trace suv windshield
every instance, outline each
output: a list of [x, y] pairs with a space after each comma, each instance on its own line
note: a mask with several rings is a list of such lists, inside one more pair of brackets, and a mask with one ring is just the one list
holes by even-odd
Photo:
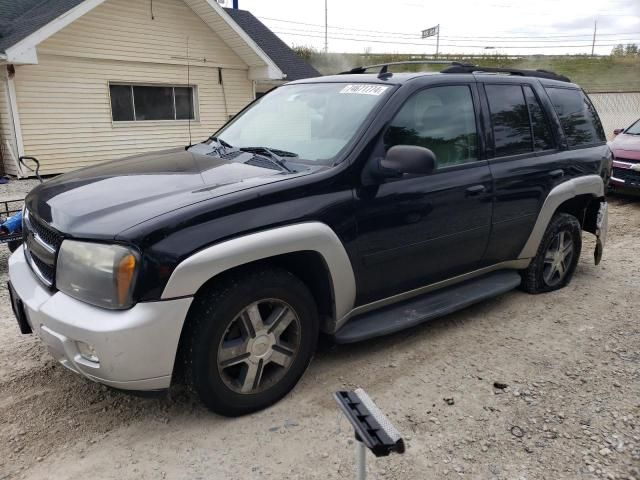
[[269, 93], [255, 102], [239, 116], [215, 135], [218, 140], [237, 148], [247, 148], [264, 147], [276, 152], [281, 151], [294, 153], [301, 159], [330, 165], [338, 154], [352, 138], [372, 110], [391, 90], [390, 86], [369, 84], [315, 83], [307, 84], [285, 85]]

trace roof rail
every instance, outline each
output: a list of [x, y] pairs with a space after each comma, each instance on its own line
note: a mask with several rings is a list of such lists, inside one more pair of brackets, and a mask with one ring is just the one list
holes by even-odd
[[381, 78], [392, 75], [388, 70], [388, 66], [401, 65], [421, 64], [432, 65], [450, 65], [442, 70], [441, 73], [502, 73], [512, 75], [544, 78], [566, 82], [572, 82], [569, 78], [551, 71], [540, 69], [532, 70], [492, 67], [484, 67], [472, 64], [457, 61], [439, 60], [418, 60], [416, 61], [402, 61], [377, 64], [366, 66], [356, 67], [348, 71], [341, 72], [340, 74], [362, 74], [371, 69], [379, 68], [378, 77]]
[[535, 70], [491, 67], [485, 67], [467, 64], [456, 64], [441, 70], [441, 73], [503, 73], [511, 75], [543, 78], [567, 82], [572, 82], [569, 78], [551, 71], [539, 69]]
[[455, 61], [435, 60], [420, 60], [416, 61], [406, 61], [390, 62], [365, 66], [356, 67], [348, 71], [341, 72], [340, 74], [361, 74], [366, 72], [367, 70], [380, 67], [380, 71], [378, 73], [378, 77], [389, 75], [388, 68], [390, 66], [396, 65], [419, 64], [447, 65], [463, 67], [471, 67], [472, 65]]

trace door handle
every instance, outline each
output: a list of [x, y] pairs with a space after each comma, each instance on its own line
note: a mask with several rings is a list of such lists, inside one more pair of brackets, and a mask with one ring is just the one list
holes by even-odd
[[556, 169], [558, 170], [554, 170], [549, 173], [550, 176], [555, 179], [560, 178], [564, 176], [564, 170], [562, 169]]
[[466, 195], [469, 196], [475, 196], [485, 192], [486, 189], [484, 185], [476, 185], [470, 187], [466, 189]]

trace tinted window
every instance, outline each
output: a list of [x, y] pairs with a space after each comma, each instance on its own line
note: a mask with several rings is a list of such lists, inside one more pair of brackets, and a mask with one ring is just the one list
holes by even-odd
[[137, 121], [160, 120], [180, 120], [195, 119], [194, 102], [194, 87], [155, 86], [119, 85], [110, 85], [112, 116], [113, 121]]
[[191, 88], [185, 87], [174, 87], [175, 95], [175, 99], [176, 119], [186, 119], [193, 118], [193, 104], [192, 100], [193, 96], [192, 93]]
[[174, 108], [171, 87], [159, 87], [133, 86], [136, 120], [159, 120], [174, 119]]
[[429, 148], [436, 155], [438, 167], [449, 166], [472, 161], [477, 159], [477, 132], [471, 92], [469, 86], [442, 86], [424, 90], [413, 95], [404, 105], [391, 123], [384, 136], [385, 150], [397, 145], [415, 145]]
[[111, 106], [112, 110], [112, 117], [114, 121], [134, 121], [133, 100], [131, 86], [125, 85], [111, 85], [110, 88]]
[[538, 99], [530, 86], [523, 86], [528, 107], [533, 134], [534, 148], [536, 150], [544, 150], [554, 148], [554, 142], [547, 118], [540, 104]]
[[517, 85], [486, 85], [485, 87], [488, 99], [494, 135], [495, 151], [495, 156], [503, 156], [524, 153], [532, 151], [532, 139], [528, 108], [525, 101], [521, 86]]
[[557, 113], [566, 137], [569, 147], [586, 145], [604, 142], [606, 140], [605, 135], [594, 107], [581, 90], [561, 88], [546, 88], [547, 91]]

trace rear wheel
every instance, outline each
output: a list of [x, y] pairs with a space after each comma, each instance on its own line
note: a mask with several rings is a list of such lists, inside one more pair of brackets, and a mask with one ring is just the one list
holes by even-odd
[[552, 291], [562, 288], [570, 282], [578, 262], [581, 250], [581, 227], [579, 222], [574, 216], [564, 213], [559, 213], [554, 215], [546, 230], [536, 255], [527, 269], [522, 272], [522, 288], [529, 293], [540, 293]]
[[314, 299], [304, 283], [287, 271], [274, 268], [249, 271], [224, 278], [224, 286], [207, 289], [199, 294], [190, 313], [187, 349], [185, 353], [187, 381], [208, 408], [223, 415], [234, 416], [249, 413], [271, 405], [288, 393], [295, 385], [309, 364], [315, 349], [318, 335], [318, 321]]

